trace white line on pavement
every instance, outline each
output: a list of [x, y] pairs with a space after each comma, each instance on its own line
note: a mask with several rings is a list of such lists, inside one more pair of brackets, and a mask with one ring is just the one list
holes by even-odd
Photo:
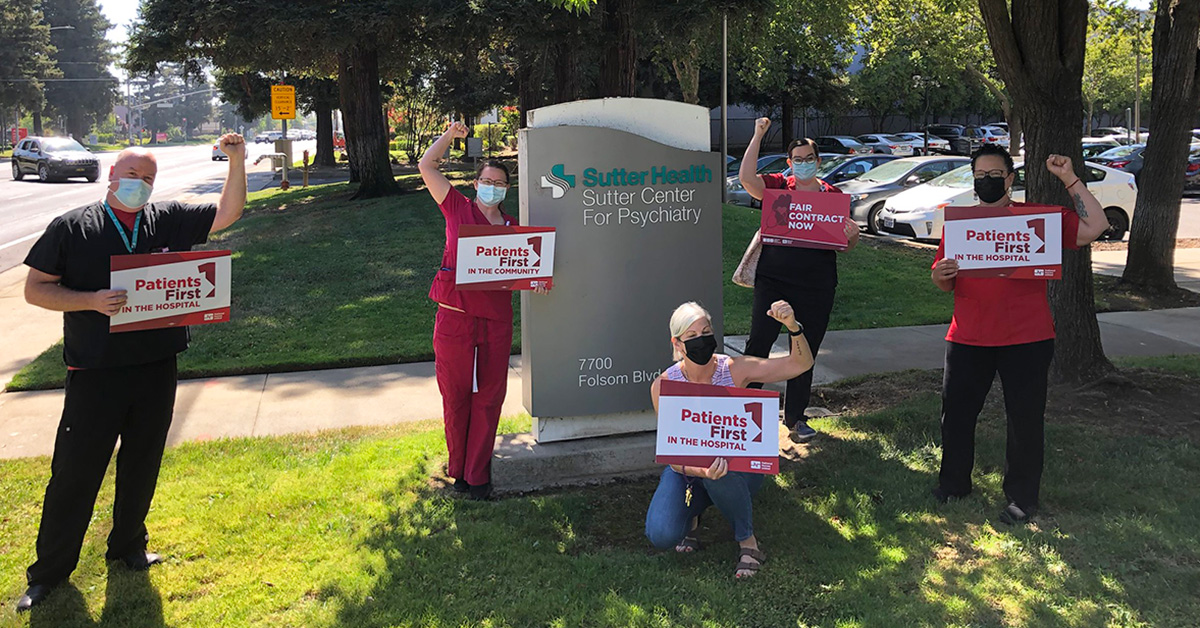
[[9, 242], [2, 245], [0, 245], [0, 251], [5, 249], [16, 245], [36, 238], [43, 234], [39, 232]]

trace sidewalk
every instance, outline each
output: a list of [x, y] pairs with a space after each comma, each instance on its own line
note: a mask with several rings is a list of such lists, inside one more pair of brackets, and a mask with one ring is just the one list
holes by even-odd
[[[1175, 253], [1175, 279], [1178, 286], [1195, 292], [1200, 292], [1200, 248], [1176, 248]], [[1127, 251], [1092, 251], [1092, 268], [1095, 273], [1113, 276], [1121, 276], [1125, 267]]]
[[[169, 444], [229, 437], [268, 436], [355, 426], [372, 426], [441, 418], [440, 399], [432, 362], [400, 365], [181, 381]], [[822, 385], [855, 375], [909, 369], [934, 369], [942, 366], [946, 325], [829, 332], [819, 355], [814, 381]], [[1099, 314], [1101, 330], [1108, 356], [1200, 353], [1200, 308]], [[0, 394], [0, 458], [50, 455], [62, 403], [62, 391]], [[523, 413], [519, 356], [512, 356], [503, 415]], [[726, 337], [726, 350], [735, 356], [745, 344], [746, 336]], [[780, 355], [787, 350], [782, 340], [775, 346]]]

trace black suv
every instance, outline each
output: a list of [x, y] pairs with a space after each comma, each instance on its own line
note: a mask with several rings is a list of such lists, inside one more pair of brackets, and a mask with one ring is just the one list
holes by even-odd
[[27, 137], [18, 143], [12, 154], [11, 160], [13, 180], [22, 180], [26, 174], [36, 175], [42, 182], [81, 176], [91, 182], [97, 181], [100, 175], [98, 158], [73, 139], [57, 137]]
[[986, 133], [978, 127], [965, 127], [955, 124], [938, 124], [929, 126], [929, 133], [950, 142], [950, 153], [968, 156], [982, 145]]

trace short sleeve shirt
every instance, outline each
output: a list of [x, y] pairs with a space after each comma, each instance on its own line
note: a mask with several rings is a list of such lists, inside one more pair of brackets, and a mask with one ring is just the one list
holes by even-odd
[[[487, 225], [491, 224], [474, 202], [453, 187], [439, 206], [444, 216], [446, 227], [444, 249], [441, 268], [437, 271], [429, 293], [429, 298], [438, 303], [453, 307], [473, 316], [505, 322], [513, 321], [512, 292], [507, 290], [482, 290], [460, 291], [456, 289], [455, 278], [459, 225]], [[507, 214], [502, 214], [506, 225], [515, 225], [517, 221]]]
[[[837, 286], [837, 253], [832, 250], [811, 249], [772, 245], [763, 245], [756, 275], [795, 286], [814, 289], [831, 290]], [[766, 188], [771, 189], [796, 189], [795, 178], [776, 173], [761, 175]], [[833, 193], [843, 193], [840, 189], [820, 179], [822, 192]]]
[[[1005, 346], [1037, 342], [1055, 338], [1055, 328], [1047, 297], [1048, 279], [1027, 279], [968, 277], [955, 278], [953, 316], [946, 340], [960, 344], [980, 346]], [[1065, 249], [1077, 249], [1079, 218], [1075, 212], [1060, 207], [1063, 225], [1063, 244]], [[934, 264], [945, 257], [944, 240], [937, 250]], [[1014, 206], [1024, 206], [1024, 203], [1013, 203]]]
[[[110, 288], [110, 257], [129, 253], [118, 229], [100, 201], [68, 212], [52, 221], [26, 257], [24, 264], [41, 272], [61, 277], [59, 284], [70, 289], [80, 291], [96, 291]], [[173, 356], [187, 348], [189, 337], [187, 328], [172, 328], [116, 333], [109, 333], [109, 317], [96, 311], [64, 312], [64, 360], [69, 367], [87, 369], [119, 367], [150, 363]], [[141, 210], [142, 218], [134, 254], [186, 251], [205, 242], [216, 215], [216, 206], [212, 204], [184, 204], [176, 202], [149, 203]]]

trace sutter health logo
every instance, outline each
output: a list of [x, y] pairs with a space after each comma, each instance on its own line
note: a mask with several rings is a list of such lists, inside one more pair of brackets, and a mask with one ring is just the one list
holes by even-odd
[[540, 181], [542, 188], [551, 190], [552, 198], [557, 199], [562, 198], [566, 192], [574, 187], [576, 182], [575, 175], [566, 174], [564, 164], [556, 164], [551, 168], [551, 172], [547, 175], [541, 176]]

